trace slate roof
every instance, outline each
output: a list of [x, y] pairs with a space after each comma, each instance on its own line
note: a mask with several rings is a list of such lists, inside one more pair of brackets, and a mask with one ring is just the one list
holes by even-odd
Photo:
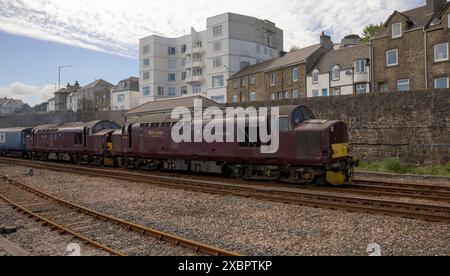
[[316, 68], [321, 72], [331, 72], [333, 65], [339, 65], [342, 70], [347, 69], [353, 68], [355, 61], [359, 59], [370, 59], [370, 49], [368, 44], [361, 44], [363, 45], [356, 46], [330, 51], [323, 55], [320, 59], [318, 63], [315, 68]]

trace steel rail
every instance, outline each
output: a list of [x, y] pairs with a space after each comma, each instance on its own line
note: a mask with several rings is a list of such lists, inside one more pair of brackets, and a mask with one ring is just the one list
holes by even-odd
[[[215, 256], [239, 256], [239, 254], [229, 251], [221, 249], [187, 239], [183, 238], [179, 236], [167, 233], [146, 227], [101, 213], [96, 211], [67, 201], [22, 183], [0, 174], [0, 177], [7, 180], [25, 190], [36, 195], [52, 200], [66, 207], [103, 221], [110, 222], [116, 225], [122, 226], [128, 230], [154, 237], [162, 241], [170, 242], [176, 245], [192, 249], [197, 252]], [[124, 254], [109, 248], [87, 238], [61, 225], [59, 225], [13, 202], [0, 194], [0, 197], [12, 205], [40, 220], [82, 240], [114, 255], [124, 256]]]
[[74, 166], [56, 163], [42, 163], [38, 164], [33, 161], [23, 162], [36, 168], [81, 174], [87, 174], [91, 176], [106, 177], [129, 181], [133, 181], [155, 185], [164, 187], [216, 194], [232, 195], [263, 200], [338, 210], [343, 210], [404, 217], [408, 218], [450, 223], [450, 207], [447, 206], [413, 203], [391, 200], [385, 200], [346, 195], [340, 195], [318, 192], [311, 190], [289, 190], [266, 188], [259, 188], [246, 185], [231, 184], [211, 181], [195, 180], [184, 178], [137, 173], [124, 170], [115, 170], [99, 168]]

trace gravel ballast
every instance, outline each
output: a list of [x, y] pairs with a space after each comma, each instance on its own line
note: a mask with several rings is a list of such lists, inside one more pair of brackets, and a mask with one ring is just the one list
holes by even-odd
[[358, 213], [352, 213], [262, 201], [232, 196], [213, 195], [159, 187], [147, 184], [42, 170], [35, 170], [35, 176], [31, 177], [24, 176], [28, 167], [10, 166], [1, 166], [0, 172], [24, 183], [64, 198], [70, 201], [120, 218], [207, 244], [247, 255], [367, 255], [368, 244], [375, 243], [379, 244], [383, 255], [450, 255], [450, 225], [446, 224]]
[[[76, 252], [69, 251], [68, 245], [73, 244], [77, 244], [80, 248], [80, 254], [83, 256], [105, 256], [110, 255], [103, 251], [85, 245], [81, 242], [67, 235], [61, 235], [56, 231], [51, 231], [49, 227], [45, 227], [41, 224], [16, 211], [9, 205], [0, 200], [0, 225], [17, 228], [17, 232], [6, 235], [0, 235], [26, 251], [33, 256], [67, 256]], [[0, 249], [0, 255], [9, 255], [4, 250]]]

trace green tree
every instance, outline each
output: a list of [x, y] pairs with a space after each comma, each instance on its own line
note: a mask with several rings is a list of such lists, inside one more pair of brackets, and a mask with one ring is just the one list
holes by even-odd
[[362, 40], [364, 43], [368, 43], [382, 27], [382, 23], [378, 24], [371, 24], [366, 26], [363, 31], [363, 36]]

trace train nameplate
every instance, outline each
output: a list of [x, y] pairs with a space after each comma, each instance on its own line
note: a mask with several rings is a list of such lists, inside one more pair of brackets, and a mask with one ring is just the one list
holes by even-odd
[[163, 137], [164, 135], [164, 131], [155, 131], [151, 130], [153, 131], [148, 131], [148, 135], [151, 137]]

